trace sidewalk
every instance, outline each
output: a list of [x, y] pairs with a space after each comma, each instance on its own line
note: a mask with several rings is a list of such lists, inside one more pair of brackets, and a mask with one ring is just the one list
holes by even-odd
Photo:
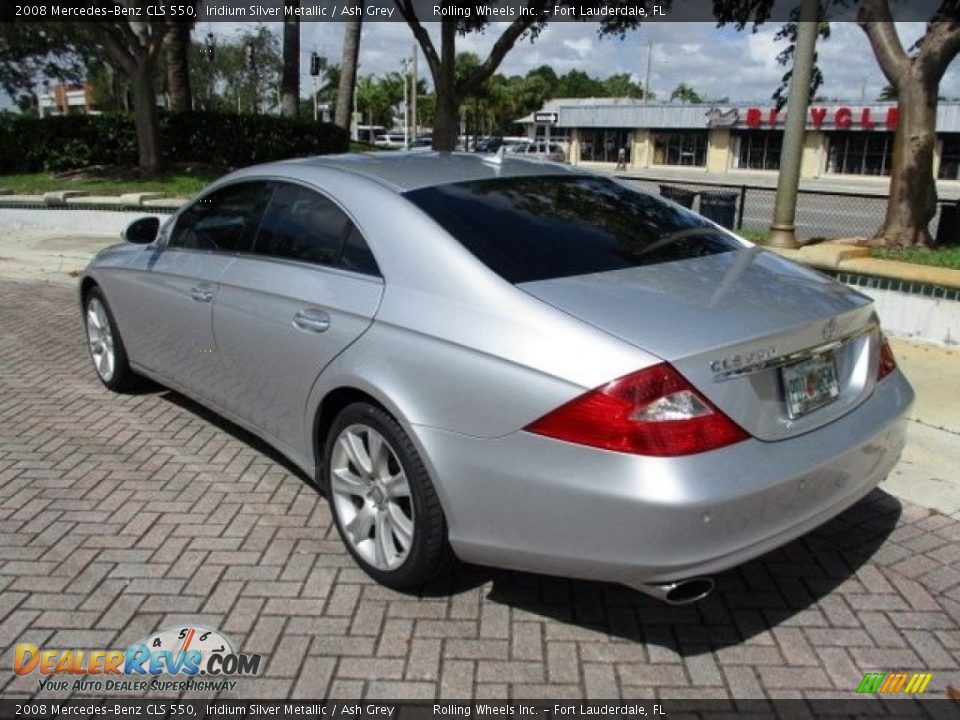
[[882, 487], [894, 495], [947, 515], [960, 512], [960, 351], [905, 339], [891, 338], [891, 343], [900, 366], [914, 387], [917, 399], [911, 415], [908, 440], [903, 458]]

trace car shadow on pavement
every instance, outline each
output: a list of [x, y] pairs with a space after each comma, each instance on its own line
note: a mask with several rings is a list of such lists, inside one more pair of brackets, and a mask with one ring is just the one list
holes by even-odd
[[666, 654], [684, 657], [736, 645], [762, 645], [773, 640], [762, 635], [779, 626], [803, 626], [805, 622], [843, 611], [844, 603], [834, 604], [829, 596], [867, 564], [896, 526], [903, 507], [896, 498], [878, 489], [837, 517], [785, 546], [716, 576], [716, 590], [701, 602], [675, 607], [623, 586], [466, 566], [449, 581], [427, 589], [425, 594], [468, 592], [479, 584], [492, 583], [485, 601], [512, 607], [514, 619], [541, 620], [548, 617], [567, 626], [556, 639], [605, 641], [608, 637], [653, 645]]
[[154, 390], [159, 391], [164, 399], [211, 424], [232, 436], [252, 449], [260, 453], [306, 483], [309, 487], [315, 487], [314, 479], [305, 473], [295, 464], [271, 445], [256, 435], [188, 397], [174, 390], [156, 385]]

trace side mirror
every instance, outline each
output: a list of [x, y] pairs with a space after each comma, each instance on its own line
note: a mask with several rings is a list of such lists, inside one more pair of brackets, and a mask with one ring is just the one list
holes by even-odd
[[121, 234], [125, 242], [136, 244], [148, 244], [152, 242], [156, 239], [160, 225], [160, 219], [156, 217], [144, 217], [131, 222]]

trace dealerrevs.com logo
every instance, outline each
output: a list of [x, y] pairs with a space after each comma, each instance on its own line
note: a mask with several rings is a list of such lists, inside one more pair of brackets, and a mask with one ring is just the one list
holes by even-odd
[[163, 629], [132, 645], [125, 650], [113, 649], [78, 650], [41, 648], [28, 642], [15, 646], [14, 671], [18, 676], [38, 675], [38, 686], [41, 691], [131, 691], [140, 692], [151, 690], [233, 690], [237, 683], [233, 678], [259, 675], [262, 655], [237, 653], [229, 639], [217, 630], [196, 626]]

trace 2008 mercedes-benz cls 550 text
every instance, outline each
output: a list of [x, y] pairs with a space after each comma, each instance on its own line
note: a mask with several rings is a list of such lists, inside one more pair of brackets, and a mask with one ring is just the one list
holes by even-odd
[[80, 291], [91, 357], [105, 386], [122, 392], [144, 375], [182, 392], [265, 439], [318, 481], [346, 547], [365, 572], [391, 588], [415, 587], [439, 573], [453, 558], [500, 567], [619, 582], [675, 603], [696, 600], [711, 590], [710, 575], [780, 546], [837, 515], [885, 479], [901, 453], [913, 391], [897, 366], [868, 297], [752, 245], [684, 208], [611, 179], [552, 164], [511, 158], [441, 153], [387, 153], [293, 160], [245, 169], [221, 179], [161, 226], [156, 218], [139, 219], [124, 232], [126, 243], [100, 251], [82, 276]]

